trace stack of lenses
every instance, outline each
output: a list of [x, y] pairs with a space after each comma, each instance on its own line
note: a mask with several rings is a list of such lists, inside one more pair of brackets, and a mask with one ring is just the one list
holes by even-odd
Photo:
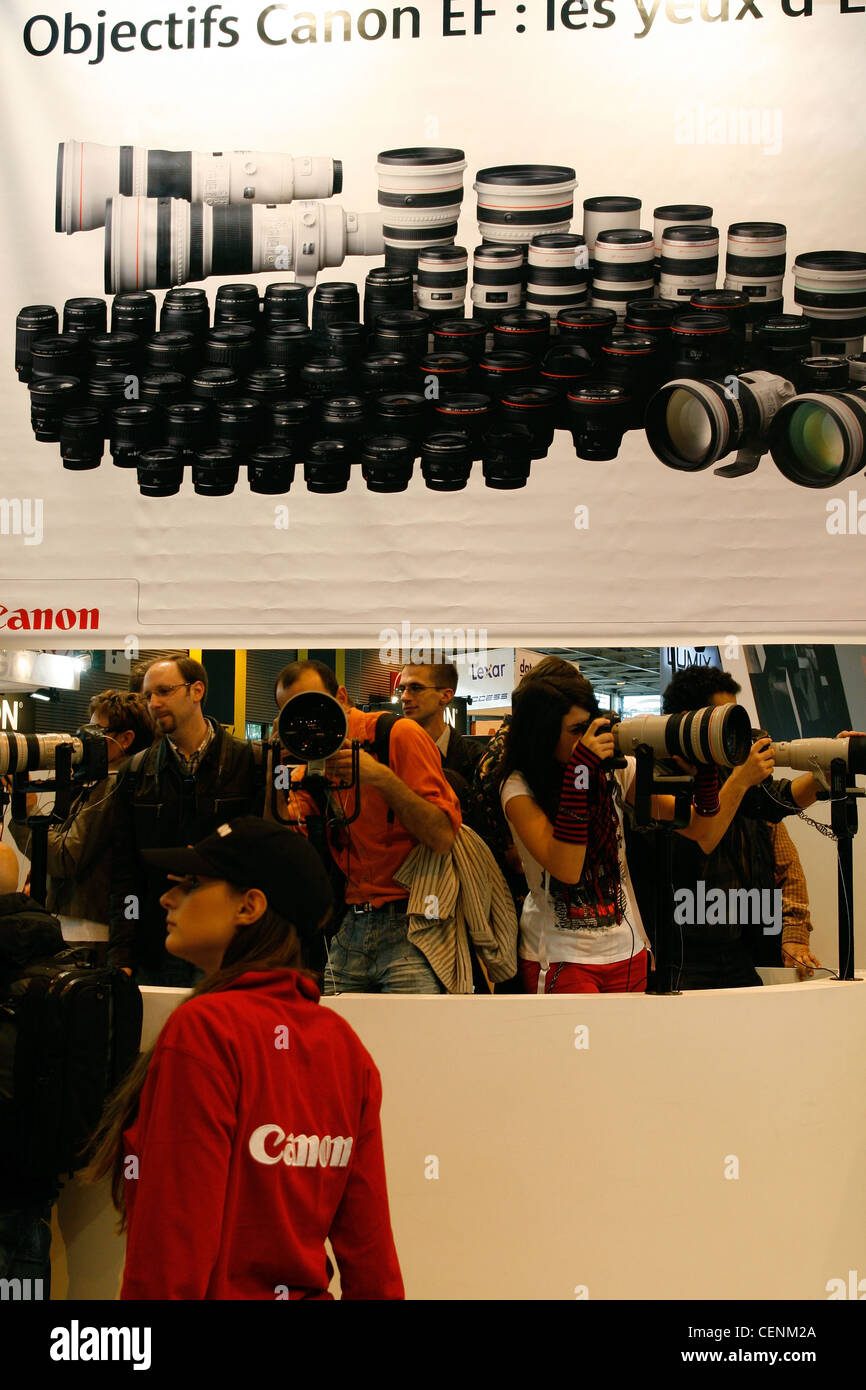
[[615, 229], [638, 229], [640, 225], [641, 202], [638, 198], [623, 196], [605, 196], [586, 199], [583, 204], [584, 215], [583, 234], [586, 243], [591, 269], [595, 254], [595, 244], [600, 231]]
[[662, 233], [659, 267], [659, 294], [662, 299], [688, 303], [696, 291], [715, 289], [719, 262], [719, 233], [715, 227], [699, 225], [670, 226]]
[[418, 252], [432, 246], [448, 245], [454, 243], [463, 195], [463, 172], [466, 167], [465, 153], [457, 148], [415, 147], [383, 151], [377, 161], [378, 201], [382, 213], [386, 263], [387, 267], [417, 270]]
[[792, 382], [799, 388], [802, 378], [802, 364], [812, 354], [810, 324], [807, 318], [793, 315], [778, 315], [755, 327], [752, 355], [757, 369], [776, 374]]
[[689, 204], [661, 205], [654, 210], [654, 249], [657, 277], [660, 267], [662, 235], [669, 227], [687, 225], [710, 226], [712, 222], [713, 209], [707, 205]]
[[49, 305], [28, 305], [20, 310], [16, 318], [15, 359], [15, 369], [20, 381], [26, 383], [30, 381], [32, 369], [32, 344], [41, 338], [58, 337], [59, 321], [56, 307]]
[[866, 254], [846, 251], [819, 251], [798, 256], [794, 263], [795, 300], [801, 307], [812, 328], [812, 343], [814, 353], [839, 353], [843, 355], [856, 355], [863, 350], [863, 337], [866, 332]]
[[322, 348], [326, 339], [326, 329], [333, 322], [360, 322], [360, 307], [358, 287], [352, 282], [336, 281], [321, 283], [317, 286], [314, 296], [312, 310], [312, 333], [318, 347]]
[[526, 304], [528, 308], [545, 311], [554, 321], [562, 310], [585, 307], [588, 294], [588, 256], [583, 235], [570, 233], [547, 233], [533, 237], [528, 249]]
[[783, 307], [783, 281], [786, 265], [786, 228], [784, 224], [772, 222], [741, 222], [729, 225], [727, 239], [725, 289], [738, 291], [747, 294], [754, 307], [754, 319], [758, 321], [781, 314]]
[[431, 247], [419, 252], [417, 290], [419, 309], [427, 313], [432, 319], [462, 316], [468, 283], [468, 254], [465, 248], [456, 246], [443, 247]]
[[564, 310], [557, 318], [557, 327], [559, 335], [563, 340], [585, 348], [596, 365], [600, 365], [602, 358], [602, 349], [605, 343], [610, 342], [617, 322], [615, 311], [607, 309]]
[[524, 282], [524, 257], [522, 247], [482, 246], [476, 248], [473, 255], [473, 281], [471, 293], [474, 318], [492, 325], [502, 311], [521, 307]]
[[653, 235], [649, 230], [639, 229], [610, 229], [599, 231], [596, 241], [592, 286], [592, 307], [596, 309], [613, 309], [619, 321], [624, 320], [627, 302], [639, 297], [653, 294], [655, 280]]
[[385, 266], [374, 268], [367, 274], [365, 282], [363, 308], [363, 322], [368, 330], [373, 330], [378, 313], [392, 311], [414, 309], [413, 278], [411, 270]]
[[563, 166], [526, 164], [497, 166], [479, 170], [474, 186], [477, 197], [478, 228], [483, 240], [487, 243], [528, 246], [534, 237], [546, 233], [568, 232], [573, 214], [573, 196], [577, 181], [574, 169]]

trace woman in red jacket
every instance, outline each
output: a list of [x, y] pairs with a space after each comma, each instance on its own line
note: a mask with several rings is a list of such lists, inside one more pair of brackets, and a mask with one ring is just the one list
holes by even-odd
[[330, 888], [320, 859], [305, 838], [273, 823], [246, 816], [220, 828], [193, 849], [148, 851], [146, 857], [175, 881], [160, 900], [167, 911], [167, 950], [205, 970], [205, 978], [168, 1019], [151, 1054], [143, 1055], [108, 1105], [88, 1172], [90, 1179], [111, 1175], [113, 1197], [128, 1233], [122, 1299], [327, 1299], [332, 1268], [323, 1245], [329, 1237], [338, 1261], [343, 1298], [400, 1299], [404, 1294], [389, 1218], [380, 1124], [381, 1085], [377, 1068], [353, 1031], [331, 1008], [318, 1008], [319, 988], [302, 964], [302, 942], [313, 937], [330, 910]]

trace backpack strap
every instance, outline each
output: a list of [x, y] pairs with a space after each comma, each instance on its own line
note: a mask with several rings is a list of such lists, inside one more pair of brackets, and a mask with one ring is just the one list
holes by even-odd
[[[404, 717], [388, 711], [384, 711], [378, 715], [374, 729], [374, 735], [372, 740], [365, 740], [362, 745], [364, 750], [372, 755], [384, 766], [390, 767], [390, 744], [391, 732], [395, 724]], [[387, 818], [389, 824], [394, 822], [395, 816], [393, 809], [389, 808]]]

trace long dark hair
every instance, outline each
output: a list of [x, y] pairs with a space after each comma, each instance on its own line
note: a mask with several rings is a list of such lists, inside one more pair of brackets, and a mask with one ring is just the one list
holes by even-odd
[[555, 820], [561, 790], [563, 770], [553, 754], [562, 732], [562, 720], [573, 707], [584, 708], [593, 719], [599, 710], [592, 685], [575, 671], [568, 675], [553, 675], [524, 680], [512, 695], [512, 714], [505, 742], [500, 785], [514, 772], [521, 773], [529, 785], [536, 800], [551, 821]]
[[[236, 933], [226, 950], [218, 969], [205, 977], [179, 1007], [183, 1008], [198, 996], [224, 988], [243, 973], [250, 971], [294, 970], [315, 979], [313, 973], [305, 968], [301, 940], [293, 924], [269, 906], [259, 919]], [[123, 1134], [135, 1120], [154, 1048], [140, 1055], [124, 1079], [108, 1099], [99, 1125], [89, 1145], [87, 1166], [80, 1175], [84, 1182], [95, 1182], [110, 1176], [113, 1203], [119, 1214], [118, 1230], [122, 1232], [126, 1225]]]

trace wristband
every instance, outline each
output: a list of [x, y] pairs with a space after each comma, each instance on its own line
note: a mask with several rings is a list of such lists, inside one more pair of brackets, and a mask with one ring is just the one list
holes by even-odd
[[589, 786], [591, 778], [600, 765], [601, 760], [583, 745], [578, 742], [564, 771], [559, 803], [552, 836], [561, 842], [586, 845], [588, 838], [589, 812]]
[[714, 816], [720, 810], [719, 791], [719, 779], [718, 770], [714, 764], [705, 764], [699, 766], [694, 779], [693, 800], [696, 813], [701, 816], [707, 817]]

